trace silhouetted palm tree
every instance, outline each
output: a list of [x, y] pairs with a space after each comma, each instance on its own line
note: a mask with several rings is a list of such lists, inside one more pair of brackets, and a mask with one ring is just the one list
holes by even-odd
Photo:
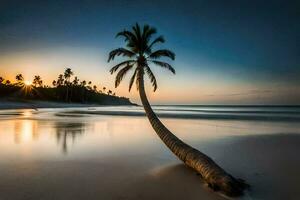
[[40, 76], [38, 75], [34, 77], [32, 84], [36, 87], [38, 85], [40, 87], [41, 87], [43, 82]]
[[73, 70], [72, 72], [71, 68], [66, 68], [65, 73], [64, 71], [65, 84], [67, 89], [66, 96], [66, 101], [69, 101], [69, 91], [70, 83], [70, 79], [73, 74]]
[[73, 81], [73, 85], [76, 86], [78, 86], [79, 80], [77, 76], [75, 76]]
[[105, 93], [106, 87], [103, 87], [103, 93]]
[[1, 85], [4, 81], [4, 78], [2, 77], [0, 77], [0, 83]]
[[82, 88], [82, 96], [81, 101], [84, 102], [86, 98], [86, 87], [85, 89], [86, 85], [86, 81], [84, 79], [80, 84], [80, 85]]
[[196, 149], [188, 145], [171, 133], [162, 123], [151, 108], [146, 95], [144, 87], [144, 74], [146, 73], [149, 77], [155, 92], [157, 85], [156, 79], [150, 67], [150, 63], [169, 70], [175, 75], [175, 71], [171, 65], [157, 59], [165, 57], [174, 60], [176, 55], [171, 51], [166, 49], [153, 50], [153, 47], [158, 44], [166, 42], [162, 36], [160, 36], [153, 40], [150, 39], [156, 32], [155, 28], [146, 25], [141, 29], [137, 23], [131, 31], [125, 30], [117, 34], [116, 37], [124, 37], [127, 48], [118, 48], [110, 52], [108, 62], [112, 60], [117, 56], [127, 57], [128, 59], [114, 66], [110, 69], [111, 74], [118, 71], [115, 82], [115, 87], [118, 87], [125, 75], [132, 69], [134, 69], [134, 73], [130, 80], [129, 87], [129, 92], [133, 84], [135, 81], [139, 92], [141, 100], [147, 116], [153, 128], [162, 140], [174, 154], [186, 164], [197, 171], [203, 178], [207, 182], [209, 186], [215, 190], [220, 190], [228, 196], [232, 196], [241, 195], [246, 186], [244, 182], [239, 179], [236, 179], [226, 172], [209, 157]]
[[79, 84], [83, 87], [87, 86], [86, 85], [86, 81], [84, 80]]
[[56, 84], [58, 85], [56, 86], [62, 86], [64, 83], [64, 78], [63, 74], [59, 74]]
[[54, 80], [53, 79], [52, 84], [55, 88], [57, 86], [57, 82]]
[[87, 86], [85, 87], [89, 90], [92, 90], [91, 84], [93, 83], [90, 81], [89, 81]]
[[93, 89], [96, 93], [97, 91], [97, 86], [95, 85], [94, 84]]
[[16, 80], [18, 84], [22, 85], [24, 80], [24, 78], [22, 74], [17, 74], [16, 76]]
[[6, 85], [10, 85], [11, 83], [11, 81], [9, 80], [5, 80], [4, 84]]

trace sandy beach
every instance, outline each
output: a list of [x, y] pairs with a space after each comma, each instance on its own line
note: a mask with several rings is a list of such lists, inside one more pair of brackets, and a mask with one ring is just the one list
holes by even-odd
[[[0, 152], [0, 200], [49, 199], [137, 199], [205, 199], [210, 200], [227, 199], [219, 194], [208, 189], [199, 176], [192, 170], [183, 165], [163, 144], [154, 133], [146, 118], [142, 116], [115, 116], [82, 114], [83, 111], [90, 112], [89, 108], [83, 108], [79, 110], [74, 108], [73, 115], [63, 116], [67, 111], [63, 109], [15, 110], [10, 112], [2, 110], [0, 124], [0, 146], [5, 150]], [[291, 200], [298, 199], [300, 189], [297, 181], [300, 177], [300, 160], [298, 154], [300, 147], [299, 123], [281, 122], [237, 120], [218, 120], [163, 118], [163, 122], [182, 139], [210, 156], [234, 176], [244, 179], [251, 185], [251, 189], [242, 197], [237, 199], [253, 199], [272, 200], [287, 199]]]

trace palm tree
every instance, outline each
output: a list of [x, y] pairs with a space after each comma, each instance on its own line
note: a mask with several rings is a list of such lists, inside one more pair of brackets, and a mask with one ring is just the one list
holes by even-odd
[[0, 83], [1, 85], [4, 81], [4, 78], [2, 77], [0, 77]]
[[94, 92], [97, 92], [97, 86], [95, 84], [93, 87]]
[[17, 74], [16, 76], [16, 80], [19, 85], [22, 85], [24, 80], [24, 78], [22, 74]]
[[151, 41], [153, 35], [156, 33], [156, 29], [145, 24], [142, 30], [138, 24], [136, 24], [131, 31], [125, 30], [117, 33], [116, 37], [123, 37], [127, 48], [122, 47], [111, 51], [109, 55], [108, 62], [112, 61], [117, 55], [129, 58], [111, 68], [110, 73], [112, 74], [118, 71], [115, 82], [115, 87], [118, 87], [125, 75], [132, 69], [134, 70], [133, 76], [131, 77], [129, 85], [129, 92], [134, 82], [135, 82], [144, 108], [147, 116], [153, 128], [160, 138], [173, 153], [188, 166], [196, 170], [203, 178], [212, 189], [221, 191], [229, 196], [237, 196], [242, 194], [247, 185], [243, 180], [234, 178], [219, 166], [209, 157], [203, 153], [185, 143], [168, 130], [159, 119], [152, 109], [146, 95], [144, 85], [144, 74], [146, 73], [149, 77], [155, 92], [157, 88], [157, 81], [150, 67], [150, 63], [169, 70], [175, 75], [175, 69], [169, 64], [158, 59], [161, 58], [169, 58], [174, 61], [175, 55], [172, 51], [165, 49], [153, 50], [153, 47], [160, 43], [164, 43], [165, 41], [162, 35]]
[[55, 88], [57, 85], [57, 84], [56, 80], [54, 80], [53, 79], [52, 84]]
[[88, 90], [92, 90], [91, 83], [92, 85], [92, 81], [89, 81], [88, 84], [87, 88]]
[[69, 93], [70, 79], [73, 74], [74, 74], [72, 70], [70, 69], [72, 68], [66, 68], [64, 73], [65, 83], [67, 89], [66, 96], [66, 101], [69, 101]]
[[103, 93], [105, 93], [106, 87], [103, 87]]
[[78, 86], [79, 80], [77, 76], [75, 76], [73, 81], [73, 85], [76, 86]]
[[62, 86], [64, 82], [64, 78], [63, 74], [59, 74], [58, 78], [56, 82], [57, 87], [58, 86]]
[[6, 85], [10, 85], [11, 83], [11, 81], [9, 80], [5, 80], [4, 84]]
[[86, 98], [86, 82], [84, 79], [80, 84], [80, 85], [82, 88], [82, 100], [80, 101], [84, 102]]
[[84, 80], [79, 84], [83, 87], [87, 86], [86, 85], [86, 81]]
[[41, 78], [38, 74], [36, 77], [35, 75], [32, 83], [35, 87], [36, 87], [38, 84], [40, 88], [41, 87], [43, 82], [41, 79]]

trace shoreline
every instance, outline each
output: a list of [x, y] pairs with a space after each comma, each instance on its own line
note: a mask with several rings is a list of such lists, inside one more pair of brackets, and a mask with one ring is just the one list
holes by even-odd
[[0, 100], [0, 110], [4, 110], [21, 109], [28, 109], [47, 108], [76, 108], [83, 107], [87, 108], [88, 107], [94, 107], [113, 106], [138, 106], [135, 104], [130, 105], [110, 104], [103, 104], [83, 103], [67, 103], [63, 102], [47, 101], [40, 101], [22, 100], [18, 101], [12, 100], [13, 101], [7, 100], [2, 100], [4, 99]]
[[[269, 115], [240, 115], [232, 114], [206, 113], [197, 113], [193, 114], [187, 113], [181, 113], [179, 112], [177, 113], [159, 112], [159, 110], [154, 110], [159, 118], [165, 118], [188, 119], [194, 119], [198, 120], [202, 119], [219, 120], [238, 120], [261, 121], [261, 120], [268, 121], [281, 121], [298, 122], [300, 121], [300, 117], [297, 115], [281, 116], [273, 115], [275, 116]], [[118, 116], [139, 117], [143, 117], [146, 116], [145, 112], [143, 111], [119, 111], [89, 110], [88, 111], [84, 110], [78, 110], [76, 111], [66, 111], [61, 113], [60, 115], [62, 116], [66, 115], [79, 114], [86, 115], [84, 114], [93, 115], [97, 115]]]

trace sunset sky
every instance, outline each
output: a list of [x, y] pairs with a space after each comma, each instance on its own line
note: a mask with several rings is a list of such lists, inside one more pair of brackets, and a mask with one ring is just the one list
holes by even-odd
[[165, 35], [166, 43], [162, 46], [173, 50], [176, 54], [176, 60], [170, 62], [176, 70], [176, 76], [153, 65], [154, 72], [158, 81], [158, 90], [154, 94], [149, 86], [148, 94], [152, 104], [299, 104], [300, 100], [300, 5], [299, 1], [203, 1], [199, 0], [191, 1], [164, 1], [160, 0], [142, 1], [131, 0], [115, 1], [41, 1], [27, 1], [1, 0], [0, 5], [0, 76], [13, 80], [17, 73], [22, 73], [26, 80], [32, 80], [34, 75], [40, 75], [48, 85], [67, 67], [71, 67], [80, 80], [90, 80], [100, 88], [104, 86], [116, 91], [117, 95], [130, 97], [132, 101], [139, 102], [137, 92], [128, 92], [128, 77], [121, 84], [120, 88], [114, 89], [114, 76], [110, 75], [109, 70], [113, 63], [107, 63], [108, 52], [117, 47], [123, 46], [123, 40], [115, 38], [115, 34], [137, 22], [141, 24], [146, 23], [156, 27], [159, 34]]

